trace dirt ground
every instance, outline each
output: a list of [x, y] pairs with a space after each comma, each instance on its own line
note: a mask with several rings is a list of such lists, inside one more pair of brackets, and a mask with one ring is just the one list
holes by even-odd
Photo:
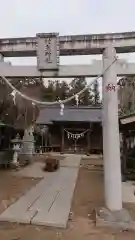
[[[0, 239], [3, 240], [61, 240], [111, 240], [135, 240], [135, 232], [121, 231], [117, 231], [113, 229], [105, 228], [97, 228], [91, 218], [94, 219], [94, 214], [91, 215], [93, 209], [104, 205], [103, 182], [103, 171], [99, 167], [95, 170], [89, 169], [83, 166], [80, 169], [77, 183], [74, 195], [71, 212], [71, 219], [66, 230], [42, 227], [29, 225], [9, 224], [0, 224]], [[23, 193], [25, 192], [40, 180], [35, 180], [17, 177], [18, 178], [13, 177], [10, 172], [0, 172], [0, 211], [4, 211], [3, 200], [11, 200], [6, 202], [9, 204], [17, 198]], [[129, 204], [125, 206], [128, 207], [132, 213], [135, 213], [135, 204], [129, 205]]]

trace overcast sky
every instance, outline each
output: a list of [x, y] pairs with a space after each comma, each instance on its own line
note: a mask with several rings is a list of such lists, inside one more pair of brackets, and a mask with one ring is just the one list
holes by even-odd
[[[1, 38], [10, 37], [35, 36], [39, 32], [59, 32], [60, 35], [75, 34], [82, 34], [101, 33], [112, 32], [135, 31], [135, 0], [0, 0], [1, 11], [0, 36]], [[86, 63], [89, 62], [89, 57], [83, 57], [78, 58], [74, 57], [70, 61]], [[64, 58], [62, 63], [70, 62], [68, 58]], [[21, 64], [23, 61], [21, 58]]]
[[[101, 33], [114, 32], [135, 31], [135, 0], [0, 0], [1, 11], [0, 36], [1, 38], [12, 37], [35, 36], [38, 32], [59, 32], [60, 35], [77, 34], [84, 34]], [[99, 59], [102, 57], [94, 56], [84, 56], [78, 57], [61, 57], [61, 64], [82, 63], [90, 63], [91, 59]], [[16, 64], [31, 64], [36, 62], [31, 59], [25, 59], [21, 58], [19, 59], [14, 59], [13, 63]], [[129, 54], [120, 57], [122, 58], [126, 57], [131, 61], [135, 61], [135, 54]]]
[[77, 34], [109, 32], [133, 31], [135, 28], [135, 0], [22, 0], [0, 0], [1, 6], [1, 26], [0, 37], [34, 36], [38, 32], [53, 32], [58, 31], [61, 35], [68, 34]]

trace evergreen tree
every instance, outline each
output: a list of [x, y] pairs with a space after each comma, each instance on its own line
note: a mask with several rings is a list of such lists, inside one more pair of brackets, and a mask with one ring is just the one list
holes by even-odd
[[50, 80], [49, 79], [47, 86], [44, 87], [43, 92], [43, 99], [41, 100], [48, 101], [54, 101], [55, 99], [54, 93], [55, 89], [54, 85], [54, 81]]
[[93, 89], [94, 97], [94, 102], [93, 100], [94, 105], [98, 105], [101, 104], [100, 97], [99, 87], [99, 83], [97, 79], [94, 83]]
[[69, 86], [67, 82], [65, 81], [60, 82], [59, 80], [54, 80], [56, 81], [48, 81], [48, 85], [43, 89], [44, 93], [43, 100], [48, 101], [56, 101], [60, 99], [60, 100], [64, 100], [67, 96], [68, 97], [69, 90]]
[[[87, 83], [84, 77], [80, 77], [82, 78], [77, 78], [73, 79], [71, 83], [70, 84], [70, 89], [69, 96], [73, 96], [72, 95], [77, 93], [86, 87]], [[79, 104], [81, 105], [85, 105], [87, 106], [92, 104], [93, 100], [93, 96], [91, 91], [92, 90], [88, 88], [88, 89], [85, 90], [84, 93], [81, 94], [79, 98]], [[75, 99], [73, 99], [69, 104], [75, 105], [76, 103]]]
[[60, 100], [58, 99], [62, 100], [66, 99], [68, 95], [69, 91], [69, 87], [67, 82], [65, 81], [60, 82], [59, 80], [55, 81], [54, 85], [55, 87], [54, 91], [55, 99], [56, 100]]

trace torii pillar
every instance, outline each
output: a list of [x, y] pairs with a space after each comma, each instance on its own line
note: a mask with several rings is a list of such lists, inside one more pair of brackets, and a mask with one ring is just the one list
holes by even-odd
[[2, 54], [0, 52], [0, 62], [3, 62], [4, 60], [4, 58]]
[[[106, 207], [111, 211], [118, 211], [122, 210], [122, 190], [121, 175], [120, 152], [119, 130], [118, 115], [118, 107], [117, 84], [117, 74], [116, 63], [115, 61], [112, 65], [111, 64], [114, 60], [116, 56], [116, 50], [111, 46], [110, 46], [103, 51], [103, 73], [104, 71], [102, 83], [103, 94], [103, 147], [104, 169], [104, 175], [105, 193], [105, 197]], [[114, 85], [116, 90], [108, 91], [107, 92], [106, 88], [108, 84], [112, 84]], [[105, 72], [104, 73], [105, 69], [110, 65], [111, 65], [111, 67]]]

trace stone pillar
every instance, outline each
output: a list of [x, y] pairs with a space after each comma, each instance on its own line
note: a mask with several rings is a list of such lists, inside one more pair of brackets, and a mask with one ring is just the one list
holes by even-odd
[[34, 143], [33, 127], [34, 126], [30, 126], [29, 128], [24, 131], [23, 141], [23, 145], [22, 152], [23, 153], [27, 155], [32, 156], [34, 153], [35, 152]]
[[[103, 91], [103, 146], [104, 168], [104, 173], [105, 191], [105, 195], [106, 207], [111, 211], [120, 211], [122, 208], [122, 196], [121, 175], [120, 152], [119, 132], [118, 113], [118, 107], [117, 84], [117, 80], [116, 61], [103, 75], [102, 87]], [[116, 54], [116, 53], [115, 49], [111, 46], [110, 46], [104, 50], [103, 55], [103, 71], [114, 61]], [[116, 90], [108, 91], [107, 92], [106, 88], [108, 84], [112, 84], [116, 86]]]
[[3, 62], [4, 60], [4, 58], [2, 54], [0, 52], [0, 62]]

